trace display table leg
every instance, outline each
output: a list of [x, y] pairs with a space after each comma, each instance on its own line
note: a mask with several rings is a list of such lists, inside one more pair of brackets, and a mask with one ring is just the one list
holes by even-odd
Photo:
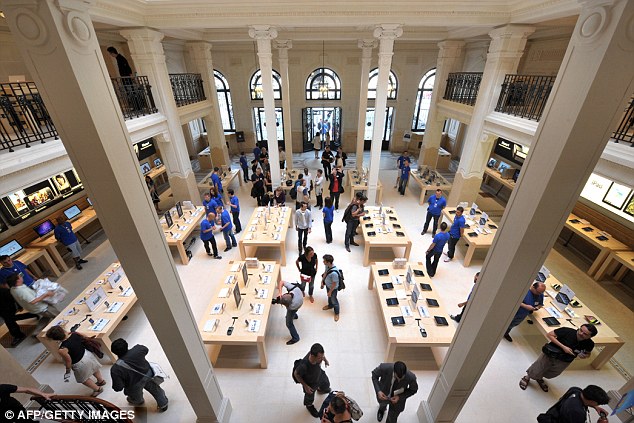
[[606, 248], [603, 248], [599, 253], [597, 257], [589, 269], [587, 273], [588, 275], [592, 276], [603, 263], [606, 259], [610, 253], [611, 251]]
[[51, 257], [57, 265], [60, 271], [64, 272], [68, 270], [69, 269], [58, 250], [56, 244], [51, 244], [47, 249], [48, 252]]
[[62, 362], [62, 359], [58, 351], [59, 349], [59, 342], [51, 340], [44, 335], [44, 333], [37, 334], [37, 338], [49, 352], [53, 359], [58, 362]]
[[368, 285], [368, 290], [372, 290], [373, 289], [374, 281], [374, 276], [372, 271], [371, 270], [369, 274]]
[[242, 260], [245, 260], [246, 258], [246, 252], [244, 244], [242, 240], [240, 240], [238, 244], [239, 245], [240, 255]]
[[628, 270], [632, 270], [625, 265], [622, 265], [616, 274], [615, 273], [614, 279], [615, 281], [620, 282], [624, 277]]
[[593, 277], [594, 281], [600, 281], [606, 274], [611, 274], [608, 270], [614, 262], [615, 254], [613, 253], [612, 252], [600, 267]]
[[603, 349], [595, 359], [593, 360], [591, 364], [594, 369], [599, 369], [611, 359], [614, 355], [623, 345], [623, 343], [619, 343], [617, 344], [609, 344], [605, 345]]
[[40, 259], [44, 261], [46, 265], [53, 274], [54, 276], [59, 277], [60, 277], [62, 273], [60, 271], [53, 261], [51, 257], [44, 249], [44, 253]]
[[284, 240], [280, 242], [280, 254], [281, 266], [286, 266], [286, 253], [285, 242]]
[[95, 340], [99, 342], [101, 344], [104, 355], [105, 356], [109, 357], [110, 360], [113, 365], [117, 360], [117, 357], [113, 354], [111, 350], [111, 346], [112, 342], [108, 336], [104, 336], [100, 338], [95, 338]]
[[210, 346], [210, 360], [213, 365], [216, 365], [222, 346], [222, 345], [215, 344]]
[[463, 263], [464, 267], [469, 267], [475, 251], [475, 246], [471, 244], [469, 244]]
[[189, 261], [189, 259], [187, 256], [183, 242], [178, 242], [176, 245], [177, 250], [179, 254], [181, 262], [183, 265], [187, 265]]
[[412, 247], [412, 243], [413, 242], [409, 241], [406, 246], [405, 249], [405, 254], [404, 256], [408, 261], [409, 259]]
[[265, 370], [268, 366], [268, 362], [266, 353], [266, 349], [264, 337], [259, 337], [256, 346], [257, 344], [258, 353], [260, 361], [260, 367]]
[[379, 204], [382, 203], [383, 189], [383, 187], [379, 187], [377, 191], [378, 195], [378, 202]]
[[365, 243], [364, 254], [364, 258], [363, 260], [364, 266], [368, 266], [369, 264], [370, 246], [369, 242], [367, 242]]
[[386, 355], [386, 362], [394, 362], [394, 360], [396, 349], [396, 343], [391, 339], [388, 340], [388, 345]]

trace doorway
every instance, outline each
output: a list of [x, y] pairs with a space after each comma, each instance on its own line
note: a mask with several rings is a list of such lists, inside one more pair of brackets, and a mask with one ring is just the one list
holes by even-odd
[[302, 109], [303, 148], [304, 153], [313, 150], [312, 138], [318, 133], [322, 133], [322, 144], [328, 136], [331, 142], [331, 149], [336, 150], [341, 144], [341, 119], [342, 109], [339, 107], [310, 107]]
[[[364, 151], [370, 151], [374, 127], [375, 112], [373, 106], [366, 109], [366, 124], [364, 134]], [[391, 137], [393, 115], [394, 107], [387, 107], [385, 110], [385, 120], [381, 150], [384, 151], [388, 151]]]

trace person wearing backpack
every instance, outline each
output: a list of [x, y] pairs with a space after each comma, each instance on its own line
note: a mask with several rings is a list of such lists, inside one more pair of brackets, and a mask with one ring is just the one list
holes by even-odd
[[334, 309], [335, 316], [334, 317], [335, 322], [339, 321], [340, 308], [337, 296], [339, 288], [339, 283], [341, 280], [342, 272], [334, 266], [334, 259], [332, 255], [328, 254], [323, 256], [323, 262], [326, 270], [322, 275], [322, 279], [321, 288], [327, 287], [328, 304], [321, 309], [325, 310]]
[[360, 218], [365, 215], [365, 211], [364, 207], [367, 197], [363, 193], [359, 192], [355, 194], [355, 198], [351, 204], [349, 205], [344, 214], [344, 218], [346, 223], [346, 229], [344, 242], [346, 251], [350, 252], [350, 245], [360, 246], [353, 240], [360, 222]]
[[[300, 284], [280, 280], [278, 284], [278, 302], [286, 308], [286, 325], [289, 330], [291, 336], [290, 340], [286, 342], [286, 345], [292, 345], [296, 343], [301, 339], [294, 325], [294, 320], [298, 318], [297, 312], [303, 304], [303, 299], [304, 295]], [[282, 294], [282, 287], [287, 289], [287, 294]]]
[[389, 408], [386, 423], [396, 423], [398, 417], [405, 407], [406, 399], [417, 393], [418, 389], [416, 376], [410, 371], [402, 361], [398, 361], [394, 363], [382, 363], [372, 371], [372, 380], [379, 404], [379, 409], [377, 413], [377, 421], [382, 421], [386, 409], [389, 404]]
[[325, 372], [321, 367], [322, 361], [328, 368], [329, 362], [325, 356], [324, 348], [321, 344], [316, 343], [311, 346], [309, 353], [302, 359], [295, 360], [292, 373], [294, 381], [302, 385], [304, 394], [303, 404], [314, 418], [319, 418], [318, 410], [314, 407], [315, 391], [324, 394], [330, 393], [331, 389], [329, 379]]
[[599, 406], [609, 403], [609, 396], [603, 389], [595, 385], [589, 385], [584, 389], [576, 387], [572, 387], [545, 413], [540, 414], [537, 418], [537, 422], [542, 423], [586, 423], [586, 416], [589, 416], [588, 408], [594, 408], [599, 415], [598, 423], [608, 423], [607, 411]]
[[363, 412], [356, 402], [342, 391], [332, 391], [325, 399], [320, 409], [319, 414], [321, 417], [321, 423], [352, 423], [353, 420], [358, 421], [363, 416]]

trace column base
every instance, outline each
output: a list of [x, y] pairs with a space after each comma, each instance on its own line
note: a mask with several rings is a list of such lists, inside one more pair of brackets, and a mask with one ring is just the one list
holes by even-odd
[[230, 420], [232, 412], [232, 407], [229, 398], [225, 397], [222, 402], [219, 412], [216, 417], [200, 417], [196, 419], [196, 423], [228, 423]]
[[460, 202], [468, 202], [470, 204], [476, 201], [482, 182], [482, 175], [465, 178], [460, 171], [456, 173], [452, 188], [447, 201], [448, 206], [454, 206]]
[[194, 172], [189, 172], [189, 174], [185, 177], [177, 175], [168, 175], [170, 187], [171, 188], [173, 197], [175, 202], [182, 201], [191, 201], [195, 205], [202, 205], [201, 198], [196, 182]]
[[427, 400], [422, 400], [417, 411], [418, 421], [421, 423], [434, 423], [434, 418], [428, 403]]
[[421, 160], [419, 160], [419, 165], [426, 165], [433, 169], [436, 169], [438, 157], [438, 153], [439, 149], [438, 147], [425, 147], [423, 144], [423, 148], [421, 151]]

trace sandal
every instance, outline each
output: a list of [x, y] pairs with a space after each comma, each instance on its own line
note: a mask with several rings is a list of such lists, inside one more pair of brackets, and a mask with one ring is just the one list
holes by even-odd
[[526, 390], [529, 383], [530, 382], [530, 378], [527, 376], [523, 376], [525, 377], [522, 377], [519, 383], [519, 385], [522, 390]]
[[100, 381], [102, 382], [96, 382], [96, 385], [100, 387], [101, 387], [106, 385], [106, 381], [104, 380]]
[[549, 387], [548, 386], [544, 381], [543, 379], [539, 379], [541, 380], [537, 380], [538, 385], [539, 385], [542, 390], [542, 391], [547, 392], [549, 391]]
[[97, 390], [93, 390], [92, 395], [91, 393], [91, 397], [96, 397], [100, 395], [103, 391], [103, 388], [101, 387]]

